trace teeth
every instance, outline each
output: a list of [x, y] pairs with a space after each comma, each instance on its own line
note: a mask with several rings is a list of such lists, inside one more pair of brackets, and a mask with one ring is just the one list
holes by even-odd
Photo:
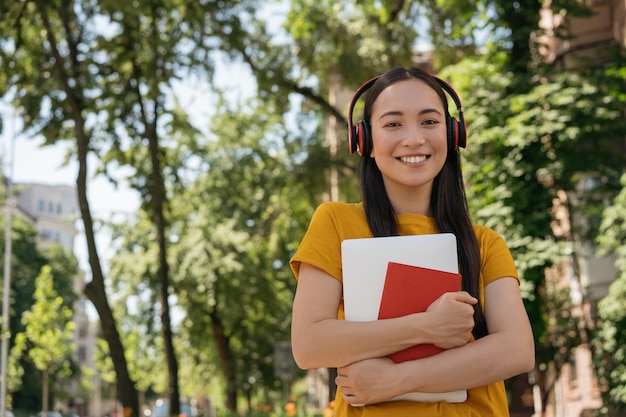
[[406, 157], [400, 157], [401, 161], [408, 163], [418, 163], [426, 160], [426, 156], [408, 156]]

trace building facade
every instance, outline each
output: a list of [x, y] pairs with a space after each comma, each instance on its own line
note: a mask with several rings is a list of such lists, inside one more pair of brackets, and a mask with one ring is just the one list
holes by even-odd
[[24, 184], [18, 186], [20, 190], [17, 196], [17, 207], [28, 214], [38, 229], [38, 241], [44, 247], [51, 244], [60, 244], [66, 251], [74, 251], [74, 238], [79, 234], [74, 224], [79, 212], [75, 188], [64, 185]]

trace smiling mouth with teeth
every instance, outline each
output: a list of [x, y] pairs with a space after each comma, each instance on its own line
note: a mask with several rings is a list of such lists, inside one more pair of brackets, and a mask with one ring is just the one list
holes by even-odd
[[398, 158], [403, 162], [410, 163], [417, 163], [425, 161], [427, 158], [427, 156], [423, 155], [421, 156], [412, 156], [402, 157]]

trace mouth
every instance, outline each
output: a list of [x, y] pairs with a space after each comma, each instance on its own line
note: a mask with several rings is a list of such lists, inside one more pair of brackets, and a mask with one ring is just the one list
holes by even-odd
[[424, 161], [429, 157], [425, 155], [414, 155], [412, 156], [404, 156], [397, 158], [401, 161], [407, 163], [419, 163]]

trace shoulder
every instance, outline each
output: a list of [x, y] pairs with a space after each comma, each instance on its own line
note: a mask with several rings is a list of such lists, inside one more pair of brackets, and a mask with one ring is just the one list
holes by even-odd
[[323, 202], [317, 207], [316, 212], [320, 212], [334, 215], [339, 216], [351, 215], [360, 214], [364, 214], [363, 203], [354, 203], [332, 202]]
[[499, 233], [492, 229], [488, 227], [474, 224], [473, 227], [478, 241], [481, 248], [495, 244], [499, 245], [501, 244], [506, 245], [506, 244], [503, 238]]
[[338, 241], [351, 238], [371, 237], [371, 233], [366, 218], [362, 203], [325, 202], [318, 206], [311, 220], [309, 230], [314, 229], [325, 234], [336, 234]]
[[337, 279], [341, 280], [341, 243], [345, 238], [367, 237], [368, 229], [363, 210], [362, 204], [351, 204], [335, 202], [324, 202], [317, 207], [311, 221], [308, 229], [291, 261], [291, 266], [294, 272], [298, 277], [299, 265], [303, 262], [318, 267]]
[[486, 284], [498, 278], [507, 276], [519, 278], [512, 255], [504, 239], [499, 233], [488, 227], [477, 225], [473, 225], [480, 248], [481, 264], [481, 271]]
[[312, 219], [312, 223], [334, 224], [336, 228], [340, 228], [340, 225], [349, 224], [357, 220], [365, 219], [365, 215], [362, 203], [323, 202], [316, 209]]

